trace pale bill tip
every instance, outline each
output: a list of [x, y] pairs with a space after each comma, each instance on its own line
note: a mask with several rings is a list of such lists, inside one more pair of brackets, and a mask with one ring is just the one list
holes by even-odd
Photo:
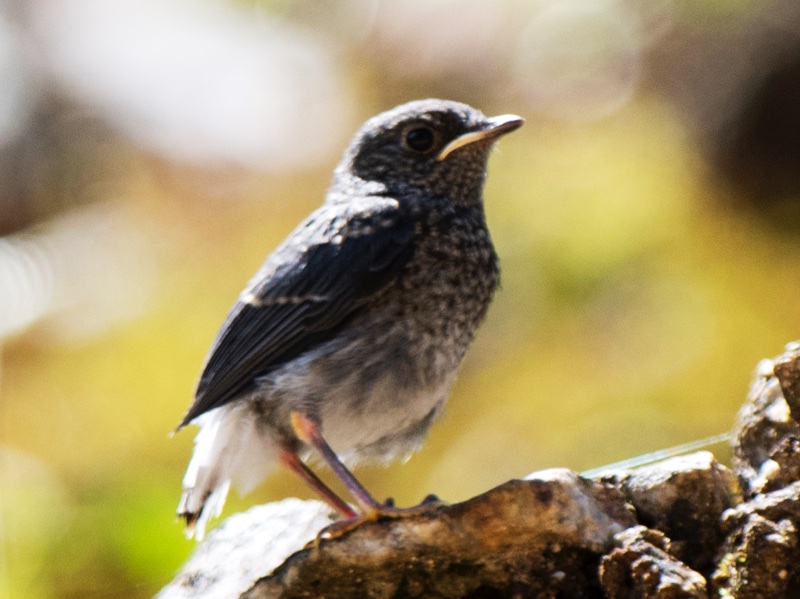
[[446, 145], [436, 157], [436, 161], [442, 161], [454, 151], [465, 146], [478, 141], [486, 139], [494, 139], [500, 136], [518, 129], [525, 122], [523, 118], [512, 114], [506, 114], [487, 118], [484, 125], [479, 130], [466, 133], [456, 138]]
[[487, 121], [489, 124], [489, 129], [493, 131], [502, 130], [502, 133], [512, 132], [522, 126], [525, 122], [525, 118], [512, 114], [505, 114], [488, 118]]

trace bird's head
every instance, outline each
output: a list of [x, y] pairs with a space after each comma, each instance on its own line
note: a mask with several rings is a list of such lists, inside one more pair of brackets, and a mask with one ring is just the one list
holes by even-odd
[[334, 187], [352, 187], [354, 179], [370, 188], [381, 188], [383, 192], [399, 199], [419, 197], [444, 196], [456, 203], [475, 203], [480, 201], [489, 151], [499, 137], [520, 127], [524, 122], [522, 118], [511, 114], [487, 118], [479, 111], [464, 104], [443, 100], [427, 99], [404, 104], [368, 120], [354, 136], [335, 174]]

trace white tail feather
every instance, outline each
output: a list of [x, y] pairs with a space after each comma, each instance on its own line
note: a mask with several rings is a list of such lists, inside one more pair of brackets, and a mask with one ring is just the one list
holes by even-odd
[[251, 490], [269, 473], [277, 455], [277, 449], [268, 430], [260, 426], [257, 419], [245, 401], [238, 404], [223, 406], [198, 417], [193, 423], [201, 427], [195, 440], [195, 447], [183, 481], [184, 490], [177, 513], [187, 521], [187, 536], [202, 540], [209, 520], [220, 515], [232, 480], [236, 481], [239, 492], [245, 493]]

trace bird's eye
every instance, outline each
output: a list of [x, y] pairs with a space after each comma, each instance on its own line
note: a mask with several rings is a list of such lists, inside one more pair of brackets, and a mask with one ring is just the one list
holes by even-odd
[[406, 146], [412, 150], [419, 153], [425, 153], [431, 150], [435, 143], [435, 133], [430, 127], [421, 125], [411, 127], [405, 132], [403, 140]]

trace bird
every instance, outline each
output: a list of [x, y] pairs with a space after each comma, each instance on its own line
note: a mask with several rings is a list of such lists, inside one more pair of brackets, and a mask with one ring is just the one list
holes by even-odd
[[[200, 427], [185, 476], [177, 515], [185, 521], [187, 536], [202, 539], [210, 518], [219, 517], [232, 481], [243, 494], [253, 489], [280, 463], [296, 474], [346, 521], [401, 515], [404, 510], [376, 500], [352, 474], [352, 466], [406, 458], [420, 447], [430, 426], [442, 410], [459, 367], [499, 284], [498, 258], [486, 223], [483, 199], [488, 157], [497, 139], [523, 125], [523, 118], [511, 114], [489, 117], [464, 103], [435, 99], [408, 102], [367, 120], [354, 136], [336, 169], [324, 200], [269, 256], [241, 293], [221, 327], [206, 358], [193, 401], [176, 431], [191, 423]], [[355, 508], [329, 488], [307, 463], [313, 457], [320, 458], [342, 482], [355, 503]]]

